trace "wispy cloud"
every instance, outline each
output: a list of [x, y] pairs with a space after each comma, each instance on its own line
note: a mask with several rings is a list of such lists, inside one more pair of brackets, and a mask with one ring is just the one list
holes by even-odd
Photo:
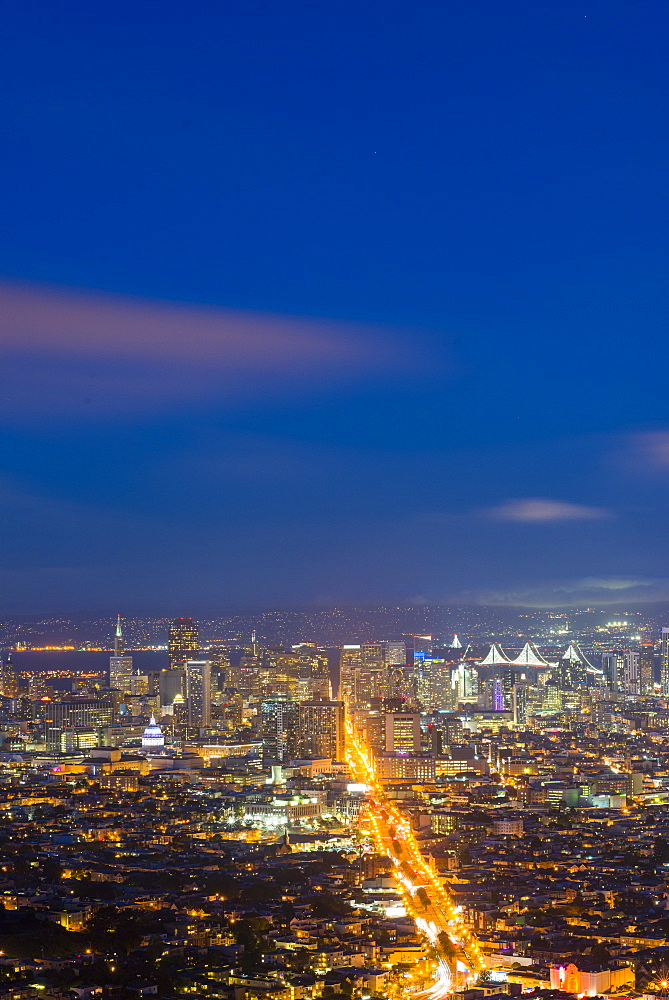
[[495, 520], [536, 524], [555, 522], [581, 520], [596, 520], [610, 518], [613, 513], [607, 509], [542, 498], [520, 498], [509, 500], [495, 506], [488, 508], [482, 512], [485, 517]]
[[405, 366], [418, 365], [394, 333], [376, 327], [286, 316], [249, 313], [218, 308], [30, 286], [0, 282], [0, 341], [4, 356], [0, 400], [0, 415], [95, 414], [99, 416], [175, 405], [210, 398], [224, 400], [300, 388], [382, 372], [399, 374]]
[[643, 432], [627, 435], [622, 451], [627, 464], [631, 464], [635, 469], [650, 472], [669, 472], [669, 430], [657, 430], [655, 431]]
[[459, 595], [458, 599], [471, 603], [514, 607], [563, 608], [589, 606], [598, 607], [635, 605], [666, 601], [669, 596], [669, 578], [648, 579], [627, 577], [587, 577], [580, 579], [531, 582], [525, 586], [492, 589]]

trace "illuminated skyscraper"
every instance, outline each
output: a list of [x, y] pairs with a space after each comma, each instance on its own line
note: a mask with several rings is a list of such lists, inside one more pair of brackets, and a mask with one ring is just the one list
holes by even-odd
[[158, 687], [160, 706], [160, 710], [162, 714], [173, 714], [175, 698], [179, 696], [183, 698], [185, 683], [185, 669], [165, 669], [160, 672], [158, 679]]
[[384, 661], [386, 666], [395, 665], [400, 665], [402, 666], [406, 664], [406, 644], [402, 641], [385, 641], [382, 643], [383, 649]]
[[453, 707], [452, 672], [452, 663], [443, 659], [433, 659], [430, 668], [430, 706], [431, 710], [440, 709], [449, 709]]
[[515, 725], [521, 728], [526, 726], [527, 722], [527, 707], [528, 685], [524, 682], [520, 681], [513, 684], [512, 699], [513, 720]]
[[575, 643], [571, 643], [560, 659], [558, 670], [558, 679], [562, 690], [584, 689], [587, 684], [587, 668], [591, 665]]
[[261, 710], [261, 724], [262, 754], [264, 760], [273, 760], [283, 763], [296, 757], [298, 744], [298, 705], [296, 701], [286, 696], [276, 696], [263, 700]]
[[400, 752], [417, 752], [421, 750], [421, 741], [420, 718], [419, 713], [402, 713], [388, 712], [385, 716], [385, 750]]
[[650, 640], [640, 640], [639, 659], [639, 669], [640, 691], [641, 695], [654, 695], [654, 644]]
[[293, 651], [299, 658], [297, 676], [295, 688], [295, 696], [298, 701], [330, 701], [332, 697], [328, 657], [314, 645], [307, 644], [292, 647]]
[[212, 689], [216, 691], [222, 691], [229, 687], [233, 687], [232, 680], [231, 660], [229, 647], [223, 645], [210, 647], [207, 654], [212, 664]]
[[0, 692], [3, 696], [13, 698], [17, 697], [19, 692], [19, 677], [13, 665], [10, 652], [4, 664], [0, 661]]
[[374, 667], [368, 666], [362, 666], [355, 669], [354, 674], [354, 693], [353, 700], [356, 705], [369, 705], [377, 699], [383, 698], [386, 692], [386, 672], [383, 666]]
[[413, 690], [413, 698], [421, 708], [426, 709], [430, 707], [430, 677], [431, 673], [433, 644], [431, 635], [427, 636], [413, 636], [413, 652], [410, 678]]
[[372, 668], [382, 668], [384, 664], [384, 659], [383, 644], [378, 642], [376, 643], [369, 643], [361, 645], [361, 663], [366, 666]]
[[124, 648], [125, 648], [120, 617], [120, 613], [117, 617], [117, 621], [114, 639], [114, 657], [122, 657], [124, 653]]
[[451, 685], [454, 704], [465, 702], [475, 703], [478, 699], [479, 691], [478, 674], [476, 668], [470, 664], [463, 663], [458, 664], [452, 671], [451, 676]]
[[602, 670], [608, 686], [613, 692], [623, 691], [624, 670], [625, 654], [619, 650], [615, 650], [602, 654]]
[[624, 690], [626, 694], [637, 696], [641, 693], [640, 664], [639, 652], [636, 650], [630, 650], [625, 652], [624, 657]]
[[133, 666], [132, 657], [124, 655], [125, 647], [120, 616], [118, 615], [114, 638], [114, 652], [109, 661], [109, 684], [110, 688], [126, 693], [131, 692], [131, 681]]
[[347, 704], [353, 704], [355, 683], [354, 679], [355, 669], [362, 665], [362, 647], [356, 644], [342, 645], [340, 660], [339, 698]]
[[173, 621], [170, 626], [168, 643], [169, 661], [171, 669], [183, 668], [188, 660], [196, 659], [199, 651], [199, 638], [198, 627], [192, 618], [180, 618]]
[[307, 702], [299, 705], [298, 753], [302, 757], [324, 757], [340, 761], [344, 759], [344, 702]]
[[189, 726], [196, 728], [211, 726], [211, 662], [207, 660], [195, 660], [189, 659], [186, 664], [185, 673], [186, 702], [187, 718]]
[[501, 677], [495, 677], [493, 683], [492, 706], [493, 711], [503, 711], [505, 707], [504, 702], [504, 695], [503, 682]]
[[661, 691], [663, 696], [669, 696], [669, 628], [661, 628]]
[[265, 651], [257, 642], [255, 630], [252, 634], [250, 645], [246, 647], [239, 663], [239, 689], [245, 699], [254, 702], [259, 702], [262, 696], [261, 669]]

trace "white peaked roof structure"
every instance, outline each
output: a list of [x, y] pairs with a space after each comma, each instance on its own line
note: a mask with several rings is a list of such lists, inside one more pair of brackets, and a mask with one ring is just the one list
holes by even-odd
[[490, 648], [489, 652], [483, 660], [479, 661], [479, 665], [483, 666], [501, 664], [509, 664], [511, 661], [496, 642]]
[[512, 662], [521, 666], [530, 666], [534, 667], [550, 665], [546, 659], [540, 654], [533, 643], [527, 642], [518, 656]]
[[566, 651], [562, 654], [561, 659], [580, 663], [584, 665], [586, 669], [595, 670], [594, 666], [587, 659], [576, 642], [571, 642]]
[[453, 634], [453, 639], [449, 648], [456, 649], [462, 648], [462, 644], [459, 639], [457, 634]]

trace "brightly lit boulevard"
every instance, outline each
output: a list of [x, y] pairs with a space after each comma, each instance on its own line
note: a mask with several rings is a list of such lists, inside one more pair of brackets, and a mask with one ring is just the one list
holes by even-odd
[[394, 875], [403, 896], [407, 913], [411, 915], [432, 959], [434, 982], [426, 989], [414, 994], [432, 1000], [441, 1000], [457, 990], [472, 984], [485, 965], [476, 940], [464, 923], [456, 906], [434, 867], [425, 860], [409, 823], [398, 808], [386, 799], [383, 787], [376, 776], [372, 756], [355, 734], [347, 720], [347, 758], [354, 780], [367, 784], [370, 788], [367, 816], [369, 831], [378, 853], [389, 857], [394, 865]]

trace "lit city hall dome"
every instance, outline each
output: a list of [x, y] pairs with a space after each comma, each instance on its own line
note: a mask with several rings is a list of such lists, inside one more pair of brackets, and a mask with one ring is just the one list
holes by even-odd
[[145, 729], [142, 738], [142, 748], [146, 750], [160, 750], [164, 749], [165, 740], [161, 729], [152, 713], [149, 724]]

